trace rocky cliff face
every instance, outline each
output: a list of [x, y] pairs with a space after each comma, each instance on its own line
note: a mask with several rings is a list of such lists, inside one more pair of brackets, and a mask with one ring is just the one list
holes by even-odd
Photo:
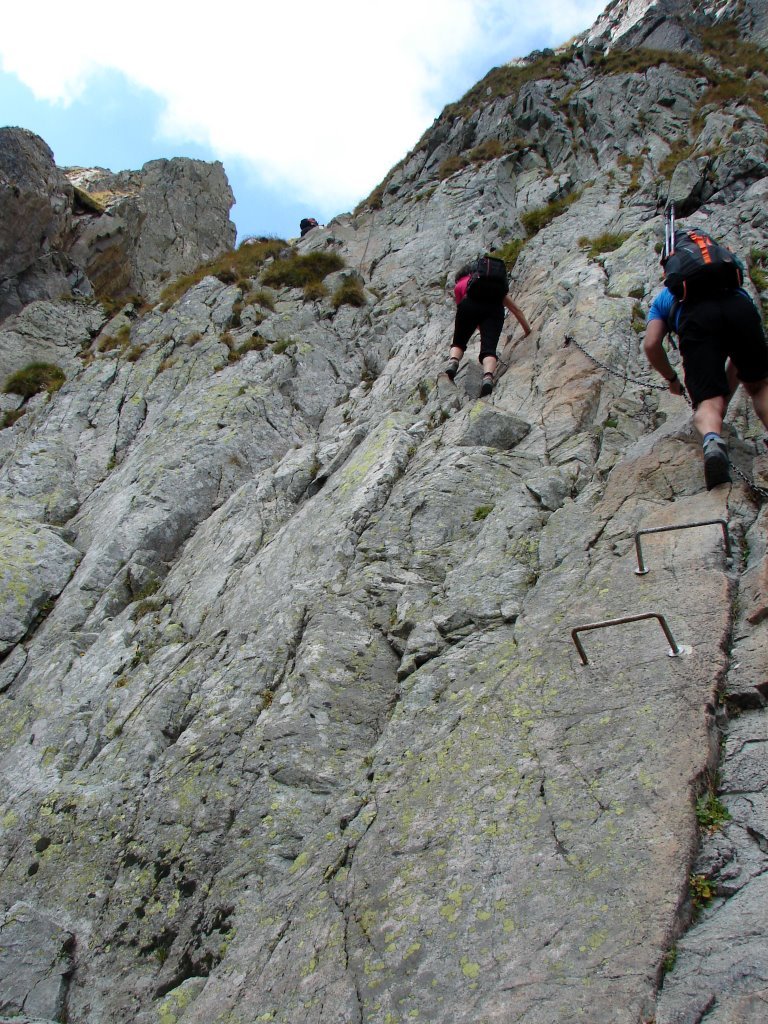
[[235, 243], [235, 229], [228, 215], [234, 199], [221, 165], [186, 159], [150, 161], [141, 171], [115, 174], [105, 170], [57, 169], [49, 146], [30, 132], [16, 128], [2, 128], [0, 136], [0, 321], [36, 300], [94, 296], [112, 301], [132, 296], [156, 298], [163, 282], [215, 257]]
[[[259, 242], [145, 312], [131, 305], [111, 319], [92, 300], [32, 302], [2, 325], [0, 352], [42, 350], [68, 377], [58, 391], [3, 398], [12, 424], [0, 432], [0, 733], [2, 740], [0, 1011], [10, 1018], [146, 1024], [489, 1022], [762, 1022], [768, 994], [766, 799], [767, 463], [759, 423], [741, 393], [732, 400], [727, 431], [738, 480], [707, 494], [688, 407], [662, 389], [639, 353], [644, 314], [658, 284], [659, 209], [671, 194], [689, 218], [731, 244], [748, 262], [755, 301], [767, 301], [768, 143], [765, 53], [742, 34], [745, 19], [765, 20], [765, 3], [664, 5], [664, 20], [695, 44], [671, 56], [620, 45], [659, 5], [616, 4], [573, 46], [496, 70], [442, 117], [361, 208], [301, 241], [295, 271], [339, 255], [347, 266], [302, 289], [281, 284], [290, 265]], [[452, 324], [450, 273], [468, 254], [499, 247], [512, 265], [513, 292], [535, 331], [504, 330], [500, 380], [490, 400], [480, 400], [475, 347], [453, 386], [442, 376]], [[582, 665], [570, 632], [581, 625], [644, 614], [663, 617], [683, 655], [674, 659], [656, 617], [579, 634], [590, 664]], [[638, 577], [635, 535], [642, 530], [641, 548], [650, 573]]]

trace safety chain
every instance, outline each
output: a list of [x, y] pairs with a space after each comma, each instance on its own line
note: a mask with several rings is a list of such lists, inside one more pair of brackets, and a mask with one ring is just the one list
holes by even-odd
[[[564, 340], [564, 346], [566, 347], [572, 344], [576, 347], [594, 363], [613, 375], [618, 377], [626, 382], [631, 383], [646, 389], [665, 391], [669, 390], [666, 386], [639, 380], [631, 377], [614, 369], [603, 362], [593, 355], [571, 335], [565, 335]], [[690, 404], [686, 393], [683, 390], [683, 395]]]
[[730, 464], [736, 473], [750, 489], [757, 495], [764, 500], [768, 500], [768, 489], [760, 487], [751, 480], [733, 463]]
[[[668, 390], [667, 386], [641, 381], [628, 376], [617, 371], [600, 360], [593, 355], [571, 335], [564, 335], [564, 346], [574, 345], [594, 363], [613, 375], [618, 377], [626, 382], [635, 384], [643, 388], [664, 391]], [[736, 473], [749, 488], [754, 493], [764, 500], [768, 500], [768, 489], [758, 486], [738, 468], [735, 464], [731, 463], [732, 467]], [[683, 396], [690, 407], [692, 403], [684, 388]]]

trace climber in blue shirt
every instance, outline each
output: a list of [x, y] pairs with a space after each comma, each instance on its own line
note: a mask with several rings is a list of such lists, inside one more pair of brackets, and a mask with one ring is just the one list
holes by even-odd
[[682, 386], [666, 355], [663, 342], [669, 332], [678, 333], [686, 387], [693, 406], [693, 422], [703, 441], [705, 482], [708, 490], [731, 479], [727, 449], [721, 435], [723, 420], [729, 399], [740, 382], [751, 397], [756, 413], [768, 430], [768, 349], [759, 312], [744, 289], [737, 287], [710, 287], [679, 302], [668, 288], [664, 287], [654, 300], [649, 311], [643, 345], [648, 362], [667, 380], [671, 394], [682, 395]]

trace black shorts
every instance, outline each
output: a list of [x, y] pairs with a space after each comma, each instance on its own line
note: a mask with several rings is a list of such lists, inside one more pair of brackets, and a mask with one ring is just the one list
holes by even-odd
[[457, 305], [454, 333], [452, 345], [461, 348], [464, 352], [470, 339], [476, 328], [480, 330], [481, 344], [479, 357], [480, 361], [489, 356], [497, 357], [497, 346], [504, 320], [505, 308], [501, 300], [490, 303], [477, 301], [467, 296]]
[[709, 296], [686, 301], [682, 304], [679, 325], [680, 347], [685, 376], [685, 383], [694, 408], [703, 400], [718, 396], [728, 396], [730, 390], [725, 370], [726, 359], [730, 357], [742, 382], [753, 383], [768, 377], [768, 348], [759, 312], [746, 294], [737, 290], [728, 290]]

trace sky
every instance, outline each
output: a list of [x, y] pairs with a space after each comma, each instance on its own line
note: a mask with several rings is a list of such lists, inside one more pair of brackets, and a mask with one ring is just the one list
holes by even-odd
[[29, 0], [6, 6], [0, 38], [0, 126], [23, 126], [41, 136], [53, 151], [57, 166], [104, 167], [114, 171], [139, 169], [148, 160], [180, 156], [222, 161], [237, 201], [231, 212], [240, 240], [251, 235], [297, 236], [300, 218], [313, 215], [322, 223], [355, 207], [418, 140], [447, 103], [457, 100], [493, 67], [537, 49], [557, 46], [590, 26], [605, 5], [605, 0], [398, 0], [375, 4], [359, 0], [291, 0], [231, 0], [227, 5], [194, 5], [178, 0], [135, 0], [130, 4], [80, 8], [50, 0]]

